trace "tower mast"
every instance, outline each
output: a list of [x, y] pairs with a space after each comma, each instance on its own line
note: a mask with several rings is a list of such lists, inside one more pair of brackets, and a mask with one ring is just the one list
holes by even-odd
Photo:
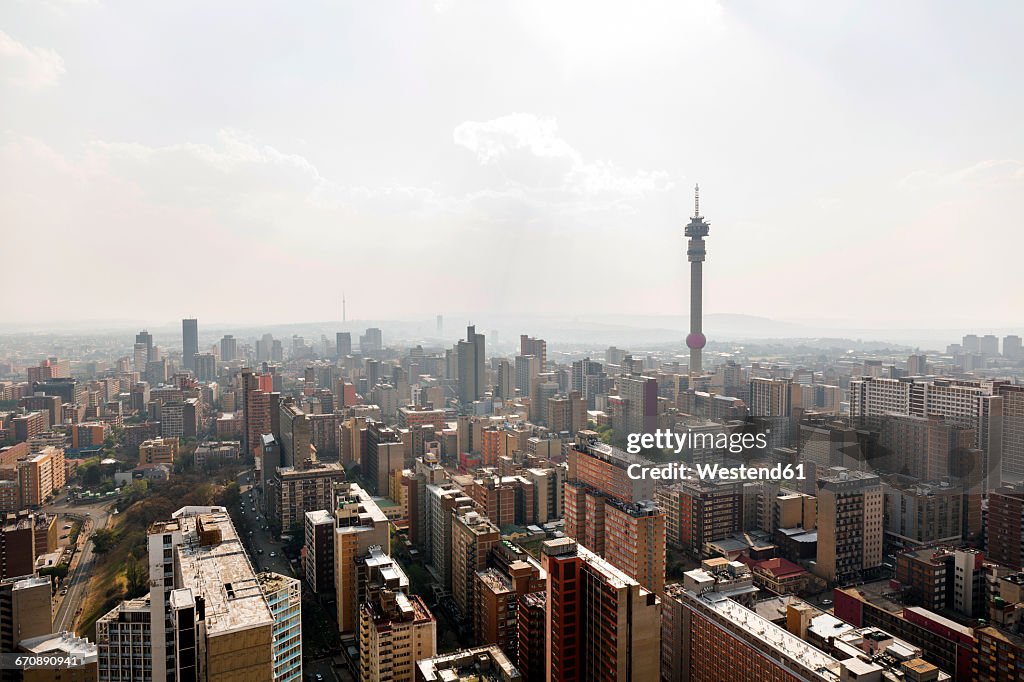
[[699, 185], [695, 185], [695, 213], [683, 232], [688, 239], [687, 256], [691, 266], [690, 307], [690, 332], [686, 338], [686, 344], [690, 351], [689, 371], [692, 375], [702, 373], [702, 350], [706, 343], [706, 338], [702, 331], [702, 266], [706, 256], [704, 238], [709, 234], [709, 225], [700, 214], [699, 201]]

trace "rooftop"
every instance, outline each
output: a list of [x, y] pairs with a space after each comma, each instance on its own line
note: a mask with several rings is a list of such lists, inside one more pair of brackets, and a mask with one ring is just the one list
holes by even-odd
[[207, 630], [209, 637], [263, 625], [272, 625], [273, 618], [251, 565], [228, 515], [223, 508], [215, 508], [194, 516], [183, 516], [178, 519], [183, 535], [183, 543], [176, 548], [182, 576], [182, 587], [205, 598]]

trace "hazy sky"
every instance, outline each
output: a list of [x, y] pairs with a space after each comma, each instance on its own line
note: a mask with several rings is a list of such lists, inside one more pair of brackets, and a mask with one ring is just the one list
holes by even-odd
[[702, 212], [712, 224], [705, 270], [705, 311], [875, 326], [1019, 325], [1024, 311], [1022, 211], [1024, 207], [1023, 4], [1010, 2], [734, 2], [508, 1], [139, 2], [135, 0], [6, 0], [0, 8], [0, 270], [7, 285], [3, 317], [15, 321], [133, 318], [158, 322], [189, 316], [217, 322], [339, 320], [341, 291], [347, 294], [349, 320], [471, 312], [685, 314], [689, 287], [682, 229], [692, 211], [694, 182], [702, 186]]

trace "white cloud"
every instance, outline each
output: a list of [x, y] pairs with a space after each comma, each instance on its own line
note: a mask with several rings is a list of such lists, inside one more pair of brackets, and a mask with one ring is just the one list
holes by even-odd
[[32, 90], [39, 90], [55, 84], [66, 73], [63, 59], [55, 50], [27, 46], [19, 42], [0, 29], [0, 81], [12, 86]]
[[455, 143], [471, 151], [481, 164], [499, 166], [509, 183], [561, 191], [590, 197], [606, 194], [635, 197], [671, 189], [672, 183], [666, 172], [641, 170], [634, 173], [626, 173], [607, 160], [588, 161], [566, 141], [559, 136], [557, 122], [552, 118], [542, 118], [530, 113], [514, 113], [484, 122], [466, 121], [455, 128], [453, 135]]

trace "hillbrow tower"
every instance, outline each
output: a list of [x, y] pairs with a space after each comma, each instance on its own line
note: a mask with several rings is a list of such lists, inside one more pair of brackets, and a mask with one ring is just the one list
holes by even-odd
[[699, 185], [695, 185], [695, 212], [684, 233], [688, 239], [687, 254], [691, 269], [690, 304], [690, 332], [686, 338], [686, 344], [690, 351], [689, 370], [691, 374], [702, 372], [702, 350], [706, 343], [706, 339], [702, 331], [702, 265], [706, 255], [705, 245], [703, 240], [709, 233], [709, 225], [700, 214], [699, 205]]

